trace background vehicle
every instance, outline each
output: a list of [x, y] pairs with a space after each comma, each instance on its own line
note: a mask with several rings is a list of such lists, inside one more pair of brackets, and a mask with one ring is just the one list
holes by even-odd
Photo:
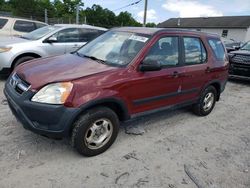
[[37, 29], [48, 25], [48, 24], [38, 21], [24, 19], [7, 17], [0, 17], [0, 36], [22, 36], [22, 35], [30, 32]]
[[221, 38], [225, 46], [228, 53], [232, 51], [238, 50], [242, 45], [243, 44], [242, 42], [238, 42], [232, 39], [228, 39], [223, 37]]
[[89, 41], [100, 35], [106, 31], [106, 28], [95, 27], [87, 25], [63, 25], [59, 24], [57, 25], [44, 27], [24, 35], [22, 37], [0, 38], [0, 73], [4, 74], [8, 74], [13, 68], [22, 63], [29, 60], [36, 58], [42, 57], [46, 57], [68, 53], [75, 51]]
[[55, 137], [62, 137], [71, 136], [72, 143], [79, 153], [89, 156], [100, 154], [109, 148], [117, 137], [119, 126], [119, 121], [125, 121], [131, 118], [171, 108], [175, 108], [187, 105], [192, 105], [195, 113], [201, 116], [207, 116], [213, 109], [225, 87], [228, 76], [228, 63], [224, 46], [217, 35], [210, 35], [198, 32], [170, 29], [150, 28], [117, 28], [109, 31], [87, 44], [73, 54], [70, 54], [37, 60], [18, 66], [6, 83], [4, 92], [14, 115], [21, 121], [24, 127], [39, 134]]
[[229, 73], [231, 78], [242, 79], [246, 80], [250, 80], [250, 41], [247, 41], [239, 50], [235, 51], [231, 51], [229, 54], [229, 60], [230, 64]]

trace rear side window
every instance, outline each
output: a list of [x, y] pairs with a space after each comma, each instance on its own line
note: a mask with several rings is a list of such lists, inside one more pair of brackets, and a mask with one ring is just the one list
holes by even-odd
[[14, 30], [21, 32], [30, 32], [36, 29], [35, 23], [33, 22], [18, 20], [17, 20], [14, 25]]
[[92, 40], [100, 35], [104, 33], [104, 31], [97, 30], [93, 29], [79, 29], [79, 33], [80, 31], [79, 35], [80, 39], [79, 37], [79, 42], [87, 42]]
[[2, 29], [5, 25], [7, 23], [8, 19], [4, 19], [0, 18], [0, 29]]
[[205, 63], [205, 62], [207, 58], [207, 54], [205, 49], [200, 39], [199, 38], [191, 37], [183, 37], [184, 44], [185, 56], [185, 64], [188, 65], [198, 64]]
[[210, 46], [211, 47], [214, 54], [217, 60], [222, 61], [225, 59], [225, 51], [222, 43], [221, 40], [217, 39], [208, 39], [208, 42]]

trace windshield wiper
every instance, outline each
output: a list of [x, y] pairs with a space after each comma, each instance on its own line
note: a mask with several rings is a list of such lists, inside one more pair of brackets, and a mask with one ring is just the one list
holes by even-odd
[[[106, 63], [104, 60], [97, 58], [93, 56], [83, 55], [81, 53], [81, 57], [83, 57], [88, 58], [103, 64], [107, 64]], [[79, 54], [78, 51], [77, 53]]]

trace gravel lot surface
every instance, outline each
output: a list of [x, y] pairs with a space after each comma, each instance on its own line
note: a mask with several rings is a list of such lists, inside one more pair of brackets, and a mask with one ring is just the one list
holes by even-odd
[[[148, 116], [128, 123], [121, 127], [117, 140], [109, 150], [98, 156], [90, 158], [82, 157], [72, 149], [67, 139], [61, 140], [52, 140], [35, 134], [24, 129], [16, 120], [3, 100], [4, 99], [3, 90], [5, 79], [1, 78], [0, 83], [0, 188], [17, 187], [29, 188], [36, 187], [54, 187], [88, 188], [97, 187], [141, 187], [192, 188], [199, 187], [204, 188], [208, 187], [225, 188], [250, 188], [250, 84], [239, 82], [229, 82], [220, 100], [211, 114], [206, 117], [198, 117], [194, 115], [187, 109], [164, 112]], [[125, 127], [135, 126], [142, 135], [126, 134]]]

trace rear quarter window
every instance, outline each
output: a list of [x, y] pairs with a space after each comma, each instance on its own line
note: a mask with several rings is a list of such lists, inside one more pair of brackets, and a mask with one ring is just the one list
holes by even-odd
[[6, 19], [0, 18], [0, 29], [2, 29], [5, 25], [7, 23], [8, 19]]
[[36, 29], [35, 23], [33, 22], [18, 20], [17, 20], [14, 25], [14, 30], [21, 32], [30, 32]]
[[219, 39], [214, 39], [210, 38], [209, 40], [208, 38], [208, 42], [211, 48], [216, 59], [220, 61], [224, 61], [225, 59], [225, 51], [222, 41]]

